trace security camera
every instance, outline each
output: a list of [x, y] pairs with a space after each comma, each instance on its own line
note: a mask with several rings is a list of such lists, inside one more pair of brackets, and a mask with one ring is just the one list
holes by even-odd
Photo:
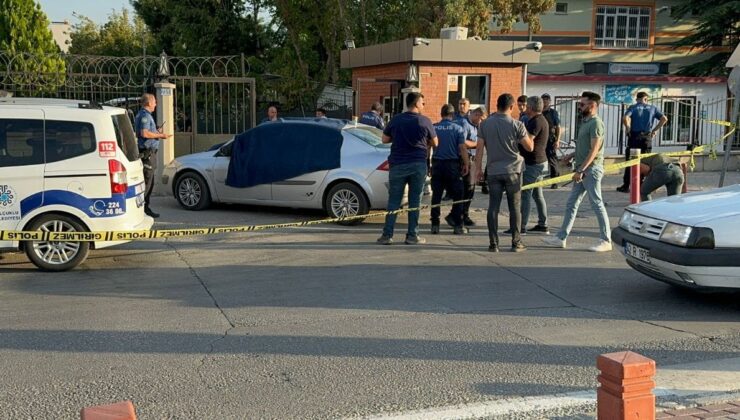
[[532, 43], [528, 46], [529, 48], [535, 50], [533, 51], [539, 52], [542, 50], [543, 46], [542, 42], [541, 42], [537, 41], [539, 42], [534, 42]]
[[415, 37], [414, 39], [413, 37], [413, 46], [418, 46], [422, 44], [427, 45], [427, 46], [430, 45], [430, 41], [428, 39], [419, 37]]

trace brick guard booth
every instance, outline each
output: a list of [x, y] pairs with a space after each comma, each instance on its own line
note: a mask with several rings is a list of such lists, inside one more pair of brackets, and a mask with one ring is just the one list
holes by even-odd
[[471, 109], [484, 104], [490, 113], [494, 111], [496, 98], [503, 93], [510, 93], [516, 97], [526, 90], [526, 64], [539, 63], [540, 52], [533, 49], [535, 43], [524, 41], [498, 41], [470, 39], [461, 40], [411, 38], [403, 40], [341, 51], [341, 67], [352, 69], [352, 82], [356, 97], [354, 114], [358, 115], [369, 110], [372, 103], [378, 101], [385, 105], [386, 119], [403, 109], [400, 90], [410, 86], [417, 86], [425, 96], [426, 107], [423, 113], [436, 122], [439, 118], [439, 110], [444, 103], [451, 103], [457, 108], [457, 101], [463, 96], [471, 99]]

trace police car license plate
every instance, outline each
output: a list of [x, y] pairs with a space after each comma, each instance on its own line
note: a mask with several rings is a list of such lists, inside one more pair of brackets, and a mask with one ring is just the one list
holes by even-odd
[[630, 256], [646, 263], [651, 263], [649, 252], [649, 250], [636, 246], [628, 242], [624, 242], [624, 250], [625, 254]]

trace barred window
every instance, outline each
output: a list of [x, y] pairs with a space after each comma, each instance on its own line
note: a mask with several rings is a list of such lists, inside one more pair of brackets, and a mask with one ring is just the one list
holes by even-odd
[[621, 6], [598, 6], [596, 15], [595, 48], [632, 49], [647, 49], [649, 44], [651, 8], [647, 7]]

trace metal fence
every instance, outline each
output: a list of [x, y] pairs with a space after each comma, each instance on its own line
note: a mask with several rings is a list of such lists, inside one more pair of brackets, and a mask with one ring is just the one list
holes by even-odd
[[[675, 147], [682, 148], [691, 145], [709, 144], [716, 141], [728, 132], [729, 128], [709, 121], [714, 120], [730, 120], [735, 97], [717, 98], [701, 101], [692, 96], [652, 98], [650, 103], [654, 105], [668, 118], [668, 122], [657, 132], [654, 141], [654, 147], [668, 148]], [[599, 107], [599, 115], [606, 126], [605, 145], [609, 152], [622, 154], [626, 145], [626, 135], [622, 120], [629, 105], [601, 103]], [[561, 141], [573, 145], [581, 122], [580, 111], [578, 107], [579, 97], [555, 97], [554, 106], [561, 118]], [[737, 135], [733, 147], [740, 148], [740, 139]]]

